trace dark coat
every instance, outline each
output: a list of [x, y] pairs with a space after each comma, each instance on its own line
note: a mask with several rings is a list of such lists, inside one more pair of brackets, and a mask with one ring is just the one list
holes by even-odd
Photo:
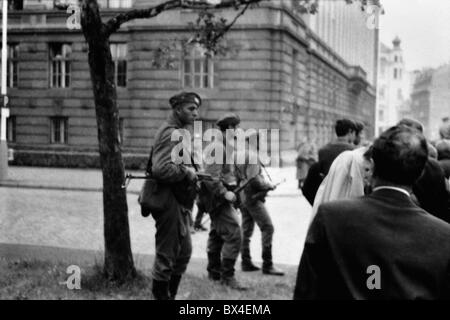
[[449, 179], [450, 177], [450, 159], [443, 159], [438, 161], [443, 171], [446, 178]]
[[[431, 215], [414, 204], [408, 196], [397, 191], [383, 189], [358, 199], [332, 202], [321, 205], [308, 233], [298, 272], [294, 299], [450, 299], [450, 225]], [[367, 284], [374, 273], [368, 267], [379, 266], [381, 290], [369, 289]]]
[[338, 141], [329, 143], [319, 150], [318, 156], [318, 160], [320, 164], [320, 168], [321, 172], [326, 176], [327, 175], [332, 164], [335, 159], [343, 152], [348, 150], [352, 150], [356, 147], [354, 145], [343, 142]]
[[418, 179], [413, 187], [413, 191], [422, 208], [433, 215], [449, 223], [450, 223], [450, 195], [446, 188], [446, 185], [444, 173], [438, 162], [433, 159], [429, 159], [425, 166], [422, 176]]
[[309, 168], [308, 173], [303, 184], [302, 191], [302, 192], [304, 196], [311, 205], [313, 205], [314, 201], [317, 191], [320, 186], [321, 183], [324, 178], [320, 171], [320, 165], [317, 161], [317, 163], [315, 163]]

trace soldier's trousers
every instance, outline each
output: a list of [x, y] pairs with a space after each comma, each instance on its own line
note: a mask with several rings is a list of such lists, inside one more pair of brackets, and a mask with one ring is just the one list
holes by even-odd
[[217, 278], [220, 277], [223, 279], [229, 278], [234, 276], [234, 268], [235, 262], [239, 254], [242, 240], [239, 219], [236, 211], [232, 205], [227, 203], [218, 208], [215, 213], [210, 213], [211, 219], [211, 227], [208, 239], [207, 247], [208, 259], [208, 265], [207, 269], [210, 275]]
[[[250, 250], [250, 241], [254, 231], [255, 221], [261, 231], [263, 254], [264, 255], [264, 249], [269, 250], [272, 245], [272, 241], [274, 230], [274, 226], [264, 203], [258, 200], [258, 201], [250, 203], [246, 202], [241, 206], [243, 239], [242, 244], [242, 261], [243, 263], [251, 261]], [[270, 265], [273, 261], [265, 261], [265, 263]], [[263, 255], [263, 261], [268, 259]]]
[[192, 250], [191, 236], [189, 226], [190, 212], [181, 206], [174, 199], [171, 203], [167, 211], [161, 213], [153, 214], [156, 228], [155, 241], [156, 251], [153, 272], [153, 279], [160, 281], [169, 281], [172, 275], [181, 275], [185, 272], [191, 256]]

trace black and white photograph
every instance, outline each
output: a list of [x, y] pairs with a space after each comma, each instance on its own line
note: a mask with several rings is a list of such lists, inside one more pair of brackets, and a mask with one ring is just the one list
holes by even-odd
[[279, 317], [276, 301], [321, 300], [450, 300], [450, 0], [0, 0], [1, 35], [0, 164], [0, 300], [152, 300], [185, 300], [160, 304], [178, 318]]

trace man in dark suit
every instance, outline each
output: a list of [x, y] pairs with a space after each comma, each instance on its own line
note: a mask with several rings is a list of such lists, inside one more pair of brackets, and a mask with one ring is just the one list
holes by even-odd
[[336, 120], [335, 131], [337, 136], [337, 140], [329, 143], [320, 149], [318, 155], [318, 160], [320, 164], [321, 172], [326, 176], [333, 162], [337, 157], [341, 153], [348, 150], [353, 150], [355, 146], [354, 143], [356, 136], [357, 129], [354, 121], [348, 119]]
[[373, 149], [374, 172], [373, 177], [373, 194], [356, 199], [332, 202], [321, 205], [309, 229], [298, 271], [294, 299], [450, 299], [450, 225], [428, 213], [414, 204], [410, 196], [413, 184], [422, 172], [428, 157], [427, 143], [424, 137], [416, 130], [403, 126], [396, 126], [386, 131], [374, 142]]
[[[347, 119], [336, 120], [335, 129], [337, 140], [329, 143], [320, 149], [318, 153], [318, 163], [310, 167], [302, 188], [302, 193], [312, 206], [318, 189], [322, 181], [327, 174], [333, 162], [337, 157], [341, 153], [348, 150], [353, 150], [355, 146], [353, 143], [359, 139], [356, 137], [357, 127], [354, 121]], [[363, 127], [361, 129], [362, 132]]]
[[[429, 157], [425, 166], [423, 173], [413, 186], [413, 192], [422, 208], [433, 215], [449, 223], [450, 223], [450, 195], [447, 189], [445, 178], [445, 174], [438, 161]], [[423, 133], [423, 127], [421, 123], [413, 119], [405, 118], [400, 121], [399, 125], [407, 126], [419, 131], [421, 133]], [[428, 146], [430, 148], [429, 143]]]

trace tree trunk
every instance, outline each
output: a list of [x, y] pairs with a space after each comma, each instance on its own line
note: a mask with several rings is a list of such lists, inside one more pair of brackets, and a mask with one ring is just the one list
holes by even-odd
[[117, 95], [114, 80], [114, 66], [111, 55], [108, 36], [106, 37], [96, 1], [85, 0], [82, 7], [82, 23], [83, 31], [89, 47], [88, 59], [94, 94], [99, 146], [100, 160], [103, 178], [104, 237], [105, 245], [104, 273], [109, 279], [121, 282], [136, 275], [131, 249], [129, 231], [128, 212], [126, 196], [126, 189], [121, 188], [124, 181], [124, 169], [119, 134], [119, 115], [116, 101]]

